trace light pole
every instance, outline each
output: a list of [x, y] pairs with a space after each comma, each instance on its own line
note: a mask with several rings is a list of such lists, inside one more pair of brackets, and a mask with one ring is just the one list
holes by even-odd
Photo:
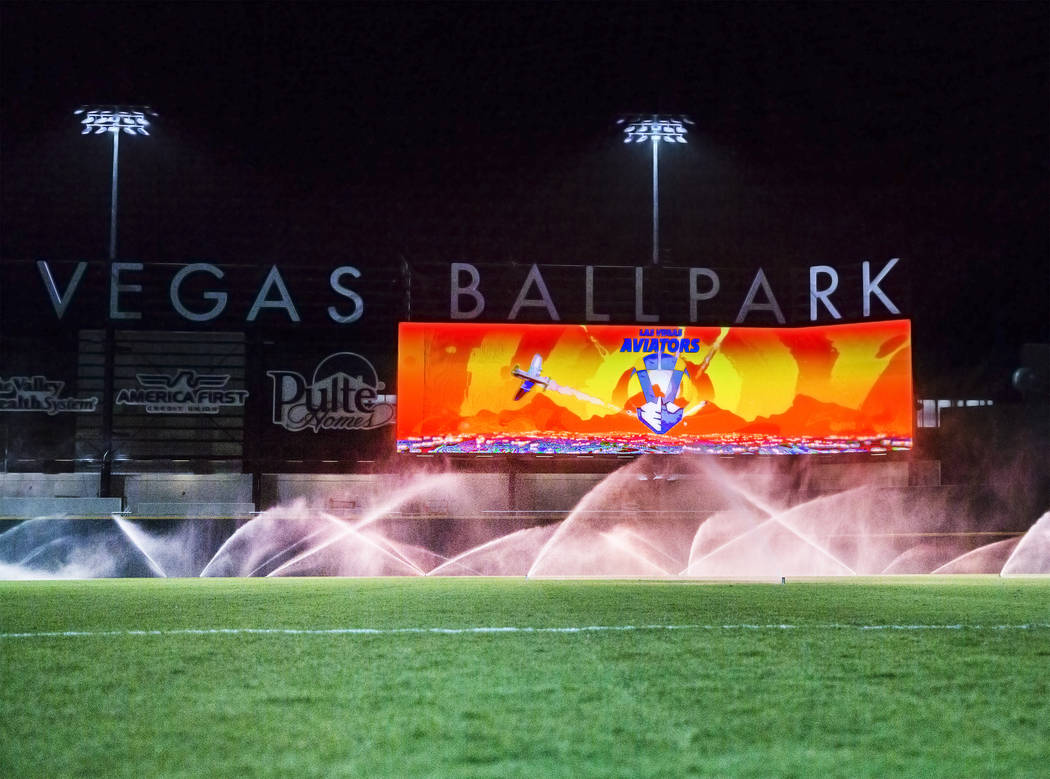
[[[157, 116], [148, 106], [114, 106], [84, 105], [73, 112], [77, 116], [83, 115], [81, 122], [83, 126], [82, 135], [109, 133], [112, 137], [113, 148], [112, 161], [109, 252], [110, 270], [110, 285], [114, 282], [113, 275], [116, 256], [119, 144], [120, 135], [148, 135], [149, 120], [146, 116]], [[113, 404], [115, 368], [115, 335], [111, 308], [106, 320], [105, 330], [103, 375], [102, 440], [103, 452], [100, 473], [99, 497], [111, 497], [113, 492], [112, 481], [113, 445]]]
[[148, 106], [108, 106], [86, 105], [74, 110], [74, 115], [83, 115], [81, 122], [84, 127], [81, 135], [109, 133], [112, 137], [113, 147], [112, 161], [109, 260], [116, 260], [119, 143], [120, 135], [149, 135], [148, 128], [150, 124], [148, 116], [157, 116]]
[[626, 124], [624, 143], [635, 143], [650, 142], [652, 147], [653, 214], [652, 223], [652, 265], [659, 265], [659, 196], [658, 153], [661, 142], [686, 144], [687, 124], [693, 124], [692, 120], [683, 115], [636, 115], [619, 119], [617, 124]]

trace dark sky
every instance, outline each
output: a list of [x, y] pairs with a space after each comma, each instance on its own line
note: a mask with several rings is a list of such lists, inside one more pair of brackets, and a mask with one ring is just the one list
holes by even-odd
[[667, 264], [721, 267], [802, 266], [903, 258], [912, 279], [917, 375], [931, 393], [1005, 392], [1022, 342], [1050, 340], [1050, 61], [1050, 3], [934, 4], [337, 4], [2, 4], [0, 255], [5, 259], [102, 259], [107, 249], [109, 142], [81, 135], [72, 111], [81, 103], [151, 104], [159, 113], [154, 136], [121, 145], [120, 257], [147, 260], [282, 263], [445, 261], [646, 264], [649, 256], [650, 159], [644, 147], [624, 146], [615, 119], [628, 112], [684, 112], [695, 119], [688, 146], [668, 150], [661, 163], [662, 259]]

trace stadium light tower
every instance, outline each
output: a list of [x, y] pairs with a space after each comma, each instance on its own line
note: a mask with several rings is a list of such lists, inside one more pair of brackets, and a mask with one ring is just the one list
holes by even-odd
[[83, 128], [82, 135], [93, 134], [97, 135], [108, 133], [112, 136], [113, 147], [110, 222], [109, 260], [116, 260], [119, 142], [120, 134], [148, 136], [149, 116], [155, 117], [156, 113], [149, 106], [119, 106], [85, 105], [74, 111], [74, 115], [83, 115], [81, 122]]
[[687, 125], [692, 125], [694, 121], [683, 115], [653, 115], [635, 115], [619, 119], [618, 124], [626, 125], [624, 129], [625, 136], [624, 143], [637, 143], [650, 142], [652, 149], [653, 212], [652, 225], [652, 264], [659, 265], [659, 189], [658, 162], [660, 143], [682, 144], [686, 143]]

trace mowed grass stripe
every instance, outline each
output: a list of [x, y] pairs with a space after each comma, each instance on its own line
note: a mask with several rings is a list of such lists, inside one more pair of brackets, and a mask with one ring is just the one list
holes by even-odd
[[548, 627], [591, 625], [851, 624], [860, 625], [993, 624], [1045, 623], [1050, 612], [1050, 579], [1006, 579], [999, 577], [913, 577], [889, 580], [853, 579], [780, 584], [610, 581], [565, 581], [510, 579], [174, 579], [0, 582], [0, 633], [112, 630], [281, 627], [303, 629], [342, 627], [389, 629], [408, 627], [466, 628], [497, 625]]
[[[1050, 700], [1050, 637], [1045, 630], [991, 629], [995, 625], [1045, 624], [1050, 613], [1050, 580], [959, 579], [758, 585], [494, 580], [372, 580], [32, 582], [0, 584], [0, 632], [87, 630], [100, 634], [69, 640], [7, 640], [0, 645], [0, 703], [6, 738], [0, 740], [0, 776], [200, 776], [454, 776], [901, 775], [1039, 775], [1045, 772]], [[189, 632], [204, 625], [291, 630], [353, 625], [388, 632], [370, 635], [239, 633], [208, 636]], [[716, 629], [564, 631], [567, 626], [712, 625]], [[533, 631], [445, 634], [434, 630], [529, 625]], [[167, 632], [154, 640], [129, 632], [148, 625]], [[940, 625], [940, 629], [886, 629], [890, 625]], [[742, 624], [793, 628], [721, 629]]]
[[289, 636], [327, 636], [434, 635], [578, 633], [638, 631], [676, 631], [701, 630], [705, 631], [728, 630], [732, 631], [789, 630], [845, 630], [878, 631], [951, 630], [1031, 630], [1050, 629], [1050, 623], [1033, 624], [965, 625], [961, 624], [889, 625], [814, 624], [808, 625], [776, 624], [763, 625], [749, 624], [701, 625], [604, 625], [549, 627], [509, 626], [455, 628], [428, 627], [424, 628], [411, 627], [386, 629], [364, 628], [192, 628], [162, 630], [148, 629], [105, 631], [62, 631], [15, 633], [0, 633], [0, 639], [44, 638], [126, 637], [177, 636], [187, 635], [206, 636], [256, 635]]

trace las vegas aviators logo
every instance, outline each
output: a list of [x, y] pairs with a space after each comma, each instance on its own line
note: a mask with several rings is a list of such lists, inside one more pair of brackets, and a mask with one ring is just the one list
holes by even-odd
[[372, 429], [393, 423], [396, 405], [396, 394], [382, 394], [387, 385], [380, 380], [374, 367], [365, 357], [351, 352], [338, 352], [325, 357], [316, 367], [310, 381], [296, 371], [268, 371], [267, 375], [273, 380], [273, 423], [293, 432], [307, 430], [318, 431], [363, 430]]
[[[695, 380], [705, 373], [713, 357], [717, 353], [730, 329], [724, 327], [707, 352], [695, 374], [691, 378], [684, 367], [679, 367], [678, 353], [697, 353], [706, 348], [698, 338], [682, 338], [682, 328], [670, 328], [656, 329], [640, 329], [638, 338], [625, 338], [619, 352], [624, 353], [642, 353], [642, 368], [634, 367], [630, 373], [637, 382], [645, 402], [634, 408], [621, 409], [626, 413], [633, 416], [653, 433], [665, 435], [678, 425], [685, 417], [697, 412], [707, 404], [706, 399], [687, 409], [679, 395], [683, 380]], [[543, 355], [535, 354], [527, 371], [515, 365], [510, 374], [523, 381], [513, 399], [518, 402], [538, 385], [544, 389], [566, 394], [596, 405], [619, 410], [617, 406], [555, 381], [549, 376], [542, 375]]]

